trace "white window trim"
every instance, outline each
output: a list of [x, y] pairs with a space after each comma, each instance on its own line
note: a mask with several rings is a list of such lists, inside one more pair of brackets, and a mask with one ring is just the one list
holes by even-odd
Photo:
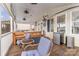
[[71, 17], [70, 16], [71, 22], [71, 35], [75, 36], [79, 36], [79, 34], [76, 34], [72, 33], [72, 27], [73, 23], [72, 18], [72, 13], [78, 11], [79, 11], [79, 7], [75, 8], [74, 8], [70, 10], [69, 10]]

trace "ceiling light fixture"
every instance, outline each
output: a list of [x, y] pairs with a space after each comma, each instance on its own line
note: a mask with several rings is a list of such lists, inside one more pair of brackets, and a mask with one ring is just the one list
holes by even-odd
[[23, 18], [24, 22], [26, 19], [27, 18]]
[[29, 11], [27, 10], [25, 10], [24, 13], [29, 14]]

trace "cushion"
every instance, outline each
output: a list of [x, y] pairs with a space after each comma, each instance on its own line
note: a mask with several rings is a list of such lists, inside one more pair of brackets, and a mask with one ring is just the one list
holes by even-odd
[[50, 48], [51, 42], [49, 39], [42, 37], [41, 37], [39, 45], [37, 49], [38, 51], [41, 56], [47, 55], [48, 52]]
[[26, 33], [25, 39], [28, 41], [30, 38], [30, 33]]
[[40, 42], [40, 37], [35, 37], [37, 38], [33, 38], [34, 42], [35, 44], [36, 42], [36, 44]]
[[21, 55], [22, 56], [39, 56], [39, 54], [37, 50], [31, 50], [29, 51], [23, 51]]
[[17, 40], [17, 45], [22, 44], [22, 40]]

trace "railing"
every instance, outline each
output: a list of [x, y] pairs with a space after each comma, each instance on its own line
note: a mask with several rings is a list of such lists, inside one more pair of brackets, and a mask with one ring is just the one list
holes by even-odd
[[3, 34], [0, 35], [0, 39], [12, 33], [10, 32]]
[[0, 52], [1, 56], [5, 56], [8, 50], [12, 43], [12, 36], [11, 32], [7, 32], [9, 33], [2, 34], [0, 37], [0, 50], [1, 54]]

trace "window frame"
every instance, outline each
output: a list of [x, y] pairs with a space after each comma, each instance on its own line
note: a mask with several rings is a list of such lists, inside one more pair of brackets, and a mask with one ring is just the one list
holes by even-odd
[[[57, 17], [65, 15], [63, 16], [65, 16], [64, 23], [65, 27], [64, 25], [65, 29], [64, 30], [65, 32], [63, 33], [66, 33], [66, 11], [61, 13], [60, 13], [56, 15], [56, 20], [58, 20]], [[57, 33], [58, 31], [58, 22], [56, 22], [57, 24]]]
[[50, 21], [50, 32], [54, 32], [54, 19], [53, 17]]
[[[1, 12], [4, 12], [2, 11], [4, 10], [7, 14], [9, 18], [4, 18], [6, 19], [0, 18], [0, 36], [4, 36], [8, 34], [9, 33], [11, 33], [11, 23], [12, 19], [10, 18], [12, 18], [8, 10], [4, 5], [0, 5], [2, 8], [3, 9]], [[2, 32], [2, 21], [9, 21], [10, 23], [10, 31], [3, 33]], [[5, 17], [4, 15], [3, 17]]]
[[[73, 22], [73, 12], [75, 12], [79, 11], [79, 7], [75, 8], [70, 10], [71, 20], [72, 21], [71, 24], [71, 29], [72, 31], [73, 30], [72, 26], [73, 27], [74, 20]], [[74, 33], [71, 31], [72, 36], [73, 35], [79, 35], [79, 33]]]

